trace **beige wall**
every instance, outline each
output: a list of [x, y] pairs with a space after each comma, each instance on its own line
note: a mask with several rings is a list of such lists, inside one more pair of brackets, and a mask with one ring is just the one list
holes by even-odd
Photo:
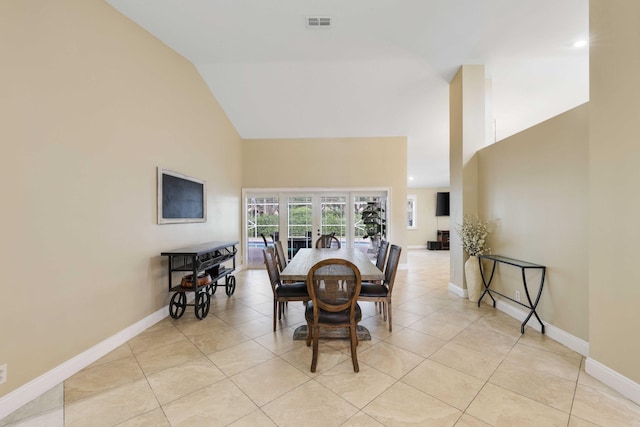
[[[488, 147], [478, 152], [479, 170], [478, 177], [479, 211], [481, 218], [497, 220], [496, 229], [489, 241], [492, 253], [541, 264], [547, 266], [547, 275], [538, 311], [543, 320], [583, 340], [589, 340], [588, 274], [588, 105], [585, 104]], [[495, 285], [508, 295], [515, 298], [515, 290], [522, 290], [519, 269], [500, 268]], [[539, 283], [540, 275], [528, 274], [528, 282], [532, 285]]]
[[[461, 224], [464, 216], [473, 216], [477, 213], [478, 205], [477, 183], [478, 177], [477, 151], [486, 145], [486, 88], [489, 87], [485, 78], [485, 70], [483, 65], [462, 65], [450, 83], [450, 204], [450, 220], [452, 224]], [[461, 289], [466, 288], [463, 271], [464, 261], [469, 257], [462, 249], [461, 240], [457, 233], [453, 231], [450, 235], [450, 283]]]
[[444, 217], [435, 217], [436, 207], [436, 196], [437, 192], [448, 192], [449, 188], [408, 188], [408, 194], [417, 196], [417, 209], [416, 228], [407, 231], [409, 247], [415, 247], [419, 246], [425, 248], [428, 241], [437, 241], [437, 230], [450, 230], [450, 221], [448, 216]]
[[590, 357], [640, 384], [640, 341], [637, 336], [640, 323], [640, 272], [636, 260], [640, 238], [638, 222], [640, 215], [640, 199], [638, 187], [640, 179], [640, 86], [637, 81], [640, 70], [640, 58], [638, 24], [640, 13], [640, 2], [630, 1], [590, 0], [590, 91], [589, 178], [590, 182], [589, 227], [589, 286], [590, 292], [589, 319]]
[[[3, 278], [0, 317], [0, 363], [8, 363], [8, 382], [0, 386], [0, 397], [156, 311], [168, 302], [166, 273], [159, 255], [162, 250], [214, 239], [240, 239], [241, 147], [240, 138], [192, 65], [102, 1], [0, 1], [0, 40], [2, 56], [0, 83], [2, 90], [0, 138], [2, 142], [0, 255]], [[209, 221], [201, 224], [156, 225], [156, 169], [157, 165], [207, 180]]]
[[382, 138], [332, 138], [243, 140], [243, 187], [248, 188], [391, 188], [391, 193], [388, 236], [392, 243], [402, 246], [405, 250], [402, 255], [401, 262], [406, 259], [407, 232], [406, 227], [407, 165], [406, 137], [386, 137]]

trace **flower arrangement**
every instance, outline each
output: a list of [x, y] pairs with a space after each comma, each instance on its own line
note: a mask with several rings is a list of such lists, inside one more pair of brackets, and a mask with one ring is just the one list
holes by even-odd
[[486, 238], [493, 230], [493, 222], [489, 221], [485, 222], [481, 221], [477, 215], [473, 219], [465, 215], [461, 226], [456, 230], [462, 241], [463, 248], [469, 256], [475, 256], [482, 255], [485, 251], [489, 251], [491, 249], [486, 246]]

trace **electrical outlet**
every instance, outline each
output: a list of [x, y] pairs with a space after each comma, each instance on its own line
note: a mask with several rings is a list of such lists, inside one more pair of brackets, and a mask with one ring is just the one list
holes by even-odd
[[6, 364], [2, 364], [4, 365], [0, 365], [0, 384], [2, 384], [6, 382], [7, 380], [7, 375], [8, 365]]
[[520, 291], [515, 291], [515, 297], [516, 301], [520, 302]]

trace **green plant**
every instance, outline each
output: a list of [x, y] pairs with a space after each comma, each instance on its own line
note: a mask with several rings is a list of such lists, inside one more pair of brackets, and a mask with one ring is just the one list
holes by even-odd
[[382, 234], [384, 234], [385, 228], [385, 221], [381, 214], [383, 212], [382, 208], [378, 206], [376, 202], [368, 202], [361, 214], [362, 222], [364, 225], [364, 229], [366, 233], [362, 238], [373, 238]]

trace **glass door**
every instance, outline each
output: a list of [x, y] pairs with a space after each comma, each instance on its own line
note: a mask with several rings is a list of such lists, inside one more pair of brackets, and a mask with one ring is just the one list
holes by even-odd
[[386, 238], [386, 229], [387, 191], [333, 191], [329, 190], [304, 192], [281, 190], [253, 190], [245, 194], [246, 240], [247, 267], [252, 268], [264, 268], [262, 249], [277, 240], [281, 241], [290, 259], [302, 248], [314, 247], [319, 236], [323, 234], [334, 234], [340, 242], [342, 247], [355, 247], [372, 258], [376, 257], [379, 241]]
[[249, 267], [255, 267], [264, 265], [262, 250], [265, 246], [272, 245], [274, 241], [278, 239], [280, 218], [279, 213], [280, 209], [279, 200], [277, 196], [260, 195], [255, 197], [247, 197], [246, 202], [246, 236], [247, 262]]
[[288, 234], [286, 239], [289, 257], [293, 257], [299, 249], [304, 248], [314, 247], [317, 239], [324, 234], [333, 234], [341, 241], [341, 246], [345, 247], [350, 243], [348, 238], [347, 227], [348, 222], [347, 217], [349, 211], [346, 207], [349, 195], [313, 193], [304, 195], [293, 195], [287, 198], [288, 218], [287, 226]]
[[347, 217], [348, 212], [347, 205], [348, 195], [319, 195], [320, 224], [319, 229], [317, 227], [316, 239], [321, 235], [332, 234], [337, 237], [340, 242], [342, 247], [347, 247], [350, 243], [347, 238], [347, 226], [348, 222]]
[[287, 232], [285, 239], [281, 239], [286, 245], [288, 256], [291, 259], [299, 249], [304, 248], [312, 247], [313, 243], [314, 216], [313, 211], [314, 199], [312, 195], [297, 195], [295, 196], [289, 196], [287, 204], [288, 218], [286, 226]]

